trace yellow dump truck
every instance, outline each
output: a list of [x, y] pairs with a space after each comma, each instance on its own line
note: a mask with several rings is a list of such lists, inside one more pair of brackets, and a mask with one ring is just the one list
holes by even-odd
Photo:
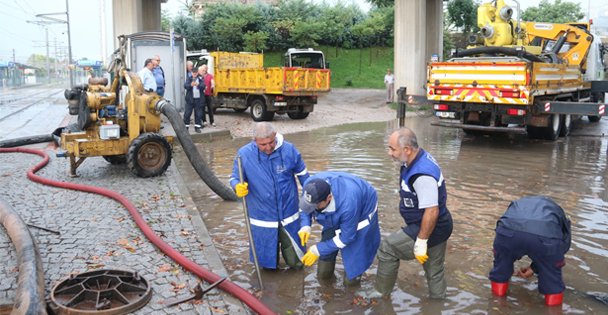
[[466, 132], [498, 132], [527, 133], [529, 137], [553, 140], [569, 134], [572, 121], [586, 115], [590, 121], [597, 122], [605, 114], [605, 94], [608, 90], [608, 82], [603, 79], [605, 66], [601, 57], [602, 47], [600, 40], [589, 31], [589, 23], [558, 24], [514, 21], [510, 18], [514, 11], [501, 0], [480, 5], [478, 12], [478, 23], [481, 39], [472, 38], [473, 43], [483, 40], [483, 44], [452, 52], [452, 58], [444, 62], [433, 62], [428, 65], [427, 98], [433, 105], [435, 116], [439, 118], [433, 125], [462, 128]]
[[242, 112], [249, 108], [253, 121], [271, 121], [276, 113], [286, 114], [293, 119], [304, 119], [312, 112], [317, 101], [317, 96], [321, 93], [326, 93], [330, 91], [330, 72], [327, 68], [323, 52], [310, 49], [295, 49], [291, 48], [285, 55], [283, 67], [263, 67], [263, 54], [255, 53], [210, 52], [204, 51], [188, 54], [188, 60], [193, 62], [196, 67], [207, 64], [209, 73], [213, 74], [215, 79], [214, 102], [214, 108], [231, 108], [235, 111]]

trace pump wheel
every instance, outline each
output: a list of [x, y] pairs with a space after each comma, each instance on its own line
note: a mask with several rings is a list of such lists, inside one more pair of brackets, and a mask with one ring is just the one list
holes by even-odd
[[560, 135], [561, 137], [565, 137], [569, 136], [571, 130], [572, 116], [569, 114], [563, 114], [565, 115], [561, 115], [561, 126]]
[[122, 154], [123, 155], [113, 155], [103, 156], [104, 159], [111, 164], [116, 165], [121, 164], [125, 164], [127, 161], [126, 155]]
[[271, 121], [273, 118], [275, 113], [273, 112], [267, 111], [266, 106], [263, 100], [259, 99], [254, 99], [251, 104], [250, 107], [250, 112], [251, 116], [254, 121]]
[[559, 136], [561, 131], [561, 122], [560, 115], [558, 114], [553, 114], [549, 120], [549, 124], [548, 126], [544, 128], [544, 137], [546, 140], [550, 140], [552, 141], [556, 140]]
[[162, 135], [154, 133], [143, 133], [130, 144], [127, 155], [127, 165], [131, 172], [136, 175], [144, 178], [157, 176], [163, 174], [167, 169], [171, 162], [172, 153], [170, 144], [168, 142]]

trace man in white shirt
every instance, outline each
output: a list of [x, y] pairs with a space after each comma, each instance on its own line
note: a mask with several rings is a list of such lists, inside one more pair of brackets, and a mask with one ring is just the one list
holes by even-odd
[[387, 73], [384, 78], [384, 82], [387, 90], [387, 94], [386, 103], [390, 103], [394, 102], [394, 93], [395, 95], [394, 88], [394, 76], [392, 73], [390, 67], [388, 70], [387, 68]]
[[155, 92], [157, 88], [157, 86], [156, 81], [152, 72], [153, 67], [154, 69], [154, 64], [151, 59], [146, 59], [144, 64], [144, 68], [138, 72], [138, 74], [142, 82], [143, 87], [146, 92]]

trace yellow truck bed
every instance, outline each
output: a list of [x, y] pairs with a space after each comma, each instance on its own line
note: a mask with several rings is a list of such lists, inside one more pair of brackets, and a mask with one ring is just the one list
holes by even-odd
[[431, 63], [428, 68], [427, 99], [432, 101], [484, 103], [516, 105], [525, 105], [532, 104], [535, 96], [557, 94], [579, 90], [585, 88], [581, 72], [578, 67], [559, 64], [518, 62], [493, 62], [489, 61], [477, 62], [439, 62]]
[[310, 95], [330, 91], [330, 71], [326, 69], [292, 68], [280, 67], [260, 68], [251, 68], [217, 69], [215, 75], [216, 93], [241, 93], [264, 94], [280, 94], [289, 96]]

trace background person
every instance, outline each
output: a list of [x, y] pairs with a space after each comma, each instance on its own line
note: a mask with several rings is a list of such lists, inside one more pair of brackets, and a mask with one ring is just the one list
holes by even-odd
[[394, 88], [394, 76], [392, 73], [390, 68], [388, 68], [387, 71], [386, 75], [384, 77], [384, 82], [386, 87], [387, 93], [386, 103], [390, 103], [394, 102], [394, 93], [395, 95]]
[[255, 246], [259, 265], [264, 268], [277, 269], [279, 260], [279, 247], [287, 265], [293, 268], [301, 268], [302, 264], [299, 257], [303, 249], [298, 235], [300, 214], [298, 210], [298, 190], [295, 176], [302, 185], [309, 176], [306, 166], [299, 152], [294, 145], [284, 140], [283, 136], [275, 131], [272, 125], [267, 122], [256, 123], [253, 134], [253, 141], [238, 149], [237, 156], [241, 156], [243, 176], [243, 184], [240, 180], [237, 158], [234, 162], [230, 184], [238, 196], [246, 198], [249, 214], [252, 236]]
[[202, 120], [204, 114], [203, 107], [204, 98], [202, 97], [204, 89], [204, 83], [202, 79], [198, 74], [198, 68], [193, 68], [190, 76], [188, 76], [184, 84], [184, 87], [186, 91], [186, 103], [183, 120], [187, 130], [189, 128], [190, 120], [193, 111], [194, 111], [195, 121], [195, 132], [200, 133], [203, 127]]
[[156, 93], [162, 97], [164, 97], [166, 83], [165, 82], [165, 76], [163, 68], [160, 65], [160, 60], [161, 62], [159, 55], [155, 55], [152, 59], [152, 61], [154, 65], [154, 67], [152, 71], [154, 76], [157, 87], [156, 89]]
[[445, 298], [447, 285], [444, 276], [444, 262], [448, 239], [452, 232], [453, 224], [451, 215], [446, 205], [447, 197], [445, 181], [439, 166], [433, 157], [427, 152], [419, 147], [415, 133], [408, 128], [404, 127], [392, 133], [389, 138], [388, 145], [388, 154], [397, 162], [402, 164], [400, 172], [400, 213], [407, 226], [382, 239], [378, 254], [378, 266], [375, 286], [372, 291], [359, 294], [369, 299], [387, 297], [392, 291], [397, 277], [400, 260], [411, 260], [415, 259], [423, 266], [431, 298]]
[[139, 76], [142, 82], [143, 87], [145, 92], [155, 92], [157, 87], [156, 84], [152, 71], [154, 65], [151, 59], [146, 59], [144, 63], [144, 68], [143, 68], [138, 72], [138, 76]]
[[[213, 92], [215, 88], [215, 83], [214, 78], [212, 74], [208, 73], [208, 67], [206, 64], [199, 67], [199, 73], [203, 78], [206, 87], [204, 92], [205, 102], [205, 110], [209, 117], [209, 124], [215, 127], [216, 125], [214, 122], [213, 96]], [[203, 123], [205, 123], [205, 117], [203, 117]]]
[[541, 196], [528, 196], [512, 202], [497, 223], [496, 228], [496, 234], [493, 245], [494, 263], [489, 275], [493, 294], [499, 296], [507, 295], [508, 282], [514, 270], [513, 263], [526, 255], [532, 259], [532, 264], [519, 270], [516, 275], [526, 278], [530, 277], [534, 273], [538, 273], [538, 289], [540, 293], [545, 295], [545, 304], [549, 306], [561, 305], [563, 300], [563, 293], [565, 287], [562, 277], [562, 268], [565, 264], [565, 253], [569, 250], [571, 241], [571, 223], [562, 208], [550, 198]]
[[317, 275], [318, 279], [322, 280], [331, 278], [334, 273], [337, 254], [341, 252], [346, 276], [344, 280], [345, 286], [359, 284], [360, 276], [371, 266], [380, 243], [380, 232], [377, 211], [377, 194], [374, 188], [366, 181], [352, 174], [341, 172], [320, 172], [307, 180], [304, 186], [299, 205], [303, 213], [300, 218], [301, 228], [299, 234], [303, 245], [307, 242], [311, 232], [311, 218], [323, 226], [321, 241], [310, 247], [302, 260], [305, 266], [310, 266], [318, 260]]

